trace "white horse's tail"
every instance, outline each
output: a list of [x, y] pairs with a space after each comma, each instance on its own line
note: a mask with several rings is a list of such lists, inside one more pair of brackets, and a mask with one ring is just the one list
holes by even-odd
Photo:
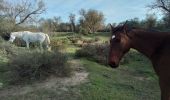
[[47, 43], [50, 44], [50, 39], [48, 35], [49, 34], [45, 34]]

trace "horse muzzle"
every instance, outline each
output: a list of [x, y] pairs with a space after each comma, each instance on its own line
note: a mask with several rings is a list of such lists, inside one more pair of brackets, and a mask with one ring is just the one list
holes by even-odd
[[109, 64], [112, 68], [116, 68], [120, 65], [114, 62], [109, 62]]

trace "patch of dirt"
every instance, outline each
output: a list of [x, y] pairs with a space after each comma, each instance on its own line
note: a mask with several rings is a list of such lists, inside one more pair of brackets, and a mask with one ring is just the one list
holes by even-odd
[[69, 62], [74, 71], [72, 76], [70, 77], [59, 78], [57, 77], [52, 76], [43, 82], [39, 83], [35, 83], [31, 85], [23, 86], [15, 86], [14, 88], [14, 86], [8, 89], [2, 90], [0, 92], [0, 97], [5, 97], [10, 96], [21, 95], [26, 94], [32, 92], [36, 90], [43, 89], [48, 89], [52, 90], [61, 89], [64, 91], [68, 91], [68, 86], [73, 86], [78, 85], [82, 83], [89, 81], [87, 80], [88, 74], [79, 62], [81, 61], [78, 60], [73, 60], [69, 61]]

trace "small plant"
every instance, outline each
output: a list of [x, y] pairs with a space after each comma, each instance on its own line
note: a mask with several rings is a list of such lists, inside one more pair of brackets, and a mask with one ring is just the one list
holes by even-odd
[[97, 42], [101, 40], [99, 37], [95, 37], [94, 41]]
[[75, 44], [76, 43], [80, 40], [82, 40], [82, 37], [79, 35], [74, 35], [67, 38], [71, 41], [71, 42]]
[[107, 44], [94, 44], [96, 45], [92, 44], [94, 45], [90, 44], [88, 44], [84, 46], [83, 45], [82, 49], [76, 51], [76, 57], [85, 57], [91, 60], [93, 60], [99, 63], [103, 64], [107, 64], [108, 60], [107, 62], [108, 56], [108, 52], [109, 48]]
[[17, 47], [14, 45], [8, 42], [1, 42], [0, 45], [0, 50], [4, 51], [7, 55], [13, 55], [17, 53], [19, 51]]
[[87, 29], [83, 28], [80, 28], [79, 34], [80, 33], [84, 35], [87, 35], [88, 33]]
[[65, 45], [69, 43], [69, 40], [66, 38], [62, 39], [54, 40], [51, 40], [51, 45], [50, 43], [51, 49], [51, 50], [55, 50], [54, 51], [58, 50], [65, 49]]
[[71, 73], [71, 69], [68, 65], [67, 67], [67, 56], [59, 52], [55, 51], [55, 52], [42, 51], [36, 50], [32, 50], [34, 51], [25, 51], [21, 52], [14, 56], [11, 56], [9, 60], [10, 61], [9, 63], [10, 69], [11, 67], [12, 76], [14, 76], [11, 81], [13, 82], [24, 81], [28, 81], [36, 79], [44, 79], [51, 75], [55, 75], [61, 77], [69, 76]]

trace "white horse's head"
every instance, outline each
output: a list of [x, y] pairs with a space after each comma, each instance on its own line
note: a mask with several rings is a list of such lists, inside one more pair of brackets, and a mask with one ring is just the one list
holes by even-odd
[[9, 41], [12, 42], [14, 41], [16, 37], [15, 38], [15, 34], [14, 36], [11, 32]]

